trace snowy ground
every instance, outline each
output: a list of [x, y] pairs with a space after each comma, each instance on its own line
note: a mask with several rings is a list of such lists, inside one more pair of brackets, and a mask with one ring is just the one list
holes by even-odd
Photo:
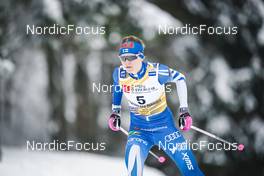
[[[112, 176], [126, 176], [126, 171], [125, 166], [123, 161], [121, 158], [117, 158], [85, 153], [75, 152], [38, 152], [26, 151], [25, 149], [11, 148], [6, 148], [6, 146], [3, 150], [3, 156], [2, 161], [0, 164], [0, 176], [95, 176], [105, 176], [103, 175]], [[150, 167], [145, 167], [144, 174], [146, 176], [165, 176], [162, 173], [154, 169], [148, 168]]]

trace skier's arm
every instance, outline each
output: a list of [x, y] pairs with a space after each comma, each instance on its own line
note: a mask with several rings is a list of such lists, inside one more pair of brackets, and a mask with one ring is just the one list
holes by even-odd
[[185, 78], [185, 76], [181, 73], [175, 70], [171, 69], [164, 65], [160, 65], [159, 68], [159, 82], [162, 84], [164, 84], [168, 82], [175, 82], [176, 84], [178, 94], [180, 105], [180, 113], [178, 121], [179, 122], [179, 126], [182, 130], [187, 131], [191, 128], [192, 122], [192, 118], [190, 114], [189, 113], [187, 99], [187, 88]]
[[187, 88], [185, 78], [185, 76], [181, 73], [175, 70], [171, 69], [165, 65], [160, 64], [159, 67], [159, 82], [162, 84], [169, 83], [167, 82], [172, 82], [176, 83], [176, 84], [178, 95], [179, 100], [180, 104], [180, 108], [186, 107], [185, 108], [189, 107], [188, 106], [187, 97]]
[[116, 68], [113, 73], [113, 84], [112, 101], [112, 111], [117, 112], [115, 111], [119, 111], [120, 113], [121, 107], [121, 103], [123, 92], [122, 93], [122, 88], [119, 84], [118, 74], [119, 70], [120, 69]]
[[188, 107], [187, 94], [187, 89], [185, 77], [183, 74], [177, 71], [170, 69], [171, 77], [171, 82], [177, 83], [176, 84], [176, 86], [178, 94], [180, 104], [180, 108], [186, 107], [186, 108]]

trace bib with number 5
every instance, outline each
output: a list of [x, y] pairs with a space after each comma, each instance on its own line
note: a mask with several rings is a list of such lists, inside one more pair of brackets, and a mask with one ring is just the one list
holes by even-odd
[[130, 76], [129, 75], [122, 66], [119, 69], [119, 85], [122, 87], [123, 93], [128, 100], [129, 104], [130, 111], [138, 115], [150, 116], [151, 115], [157, 114], [163, 111], [167, 106], [165, 92], [165, 85], [161, 85], [158, 80], [158, 64], [155, 65], [151, 63], [147, 63], [147, 66], [146, 71], [144, 75], [141, 79], [135, 79]]

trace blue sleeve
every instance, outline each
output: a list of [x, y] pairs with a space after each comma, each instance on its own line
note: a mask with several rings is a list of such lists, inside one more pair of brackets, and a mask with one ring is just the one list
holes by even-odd
[[112, 110], [118, 109], [122, 108], [121, 107], [122, 94], [123, 94], [121, 86], [119, 84], [119, 76], [117, 75], [119, 75], [118, 71], [119, 73], [119, 68], [115, 68], [114, 72], [113, 73], [113, 84], [112, 99]]
[[181, 80], [185, 80], [185, 78], [183, 74], [177, 71], [172, 69], [165, 65], [161, 64], [159, 64], [158, 73], [158, 79], [160, 84], [165, 84], [169, 82], [173, 82]]
[[169, 67], [165, 65], [161, 64], [159, 64], [158, 71], [158, 80], [160, 84], [164, 84], [168, 82], [169, 82], [170, 78], [170, 76]]

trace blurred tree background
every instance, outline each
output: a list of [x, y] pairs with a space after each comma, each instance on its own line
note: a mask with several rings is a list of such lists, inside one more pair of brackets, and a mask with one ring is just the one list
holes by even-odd
[[[0, 96], [1, 118], [1, 145], [13, 146], [24, 145], [26, 140], [49, 141], [56, 139], [63, 141], [72, 139], [82, 142], [106, 142], [107, 148], [102, 154], [120, 157], [124, 155], [125, 137], [121, 134], [117, 134], [108, 130], [107, 119], [111, 111], [111, 92], [93, 92], [93, 84], [112, 84], [112, 70], [120, 63], [116, 53], [120, 39], [124, 36], [132, 34], [142, 38], [146, 44], [145, 54], [150, 61], [163, 63], [186, 74], [189, 93], [189, 104], [195, 125], [214, 133], [230, 141], [238, 141], [246, 145], [245, 151], [241, 153], [230, 151], [195, 151], [197, 158], [206, 175], [222, 176], [241, 175], [264, 175], [264, 127], [264, 68], [264, 3], [260, 0], [224, 0], [220, 1], [190, 0], [171, 1], [167, 0], [131, 0], [127, 1], [107, 0], [1, 0], [0, 5], [0, 66], [1, 92]], [[55, 24], [62, 26], [70, 24], [81, 26], [105, 26], [106, 31], [105, 35], [26, 35], [26, 25], [33, 24], [40, 26], [51, 26]], [[238, 26], [238, 35], [158, 35], [158, 25], [184, 26], [186, 23], [196, 27], [203, 23], [209, 26]], [[148, 165], [158, 168], [169, 176], [175, 175], [176, 171], [175, 166], [169, 161], [164, 165], [159, 164], [150, 156], [147, 161]], [[176, 119], [178, 106], [175, 88], [168, 96], [168, 103], [172, 108]], [[213, 142], [213, 140], [194, 132], [186, 134], [192, 141], [199, 141], [203, 139]], [[128, 127], [128, 114], [127, 109], [123, 108], [123, 124]]]

